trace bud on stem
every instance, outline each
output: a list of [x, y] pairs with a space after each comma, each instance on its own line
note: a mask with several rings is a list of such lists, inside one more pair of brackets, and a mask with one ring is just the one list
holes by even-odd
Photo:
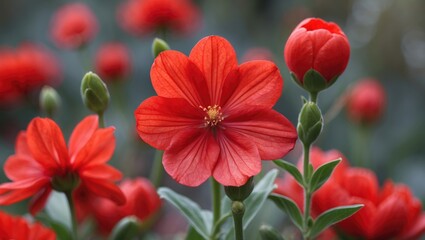
[[109, 103], [110, 97], [108, 89], [106, 85], [100, 78], [97, 74], [90, 72], [85, 74], [82, 80], [81, 87], [81, 91], [82, 99], [87, 108], [99, 115], [103, 115]]
[[49, 86], [44, 86], [41, 91], [40, 94], [39, 102], [41, 109], [45, 112], [48, 117], [52, 117], [56, 111], [60, 108], [61, 102], [60, 96], [59, 95], [54, 88], [53, 88]]
[[304, 104], [300, 112], [298, 122], [297, 131], [300, 139], [305, 146], [309, 146], [317, 139], [321, 132], [323, 125], [323, 120], [321, 112], [319, 108], [316, 103], [309, 101]]
[[152, 46], [152, 53], [155, 59], [161, 52], [162, 52], [170, 49], [169, 45], [163, 40], [159, 38], [155, 38], [153, 41]]

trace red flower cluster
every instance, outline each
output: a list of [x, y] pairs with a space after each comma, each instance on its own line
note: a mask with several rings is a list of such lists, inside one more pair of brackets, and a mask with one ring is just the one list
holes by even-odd
[[0, 184], [0, 205], [9, 205], [32, 196], [30, 211], [33, 215], [43, 208], [52, 189], [60, 191], [71, 190], [77, 185], [87, 188], [93, 194], [110, 199], [119, 204], [125, 204], [125, 197], [121, 191], [113, 182], [121, 179], [121, 173], [114, 168], [106, 164], [112, 155], [115, 147], [114, 128], [110, 127], [102, 129], [98, 129], [98, 117], [94, 115], [85, 118], [75, 128], [70, 138], [69, 147], [67, 147], [61, 130], [55, 122], [46, 118], [34, 118], [29, 124], [27, 130], [20, 133], [16, 142], [15, 155], [10, 156], [6, 161], [4, 167], [6, 176], [14, 182]]
[[118, 206], [114, 203], [106, 199], [99, 199], [99, 200], [94, 207], [94, 213], [100, 232], [106, 234], [110, 233], [114, 226], [123, 218], [129, 216], [135, 216], [142, 222], [146, 222], [157, 213], [161, 206], [161, 201], [154, 187], [149, 180], [140, 177], [135, 179], [127, 179], [120, 183], [119, 187], [123, 192], [127, 199], [126, 205]]
[[367, 79], [363, 79], [356, 83], [356, 84], [353, 88], [349, 90], [346, 100], [346, 107], [349, 119], [356, 123], [369, 124], [376, 122], [380, 118], [384, 111], [386, 103], [386, 94], [384, 89], [380, 82], [374, 79], [368, 78]]
[[[346, 205], [364, 203], [364, 207], [351, 217], [341, 222], [336, 225], [337, 229], [349, 236], [360, 237], [364, 239], [397, 239], [401, 240], [408, 239], [416, 239], [425, 232], [425, 214], [423, 214], [421, 202], [413, 196], [410, 190], [407, 186], [400, 184], [394, 185], [391, 181], [387, 181], [380, 190], [376, 175], [368, 169], [361, 168], [349, 167], [347, 160], [343, 157], [343, 161], [338, 165], [330, 179], [313, 196], [312, 208], [313, 214], [317, 215], [331, 208]], [[278, 186], [277, 193], [287, 196], [295, 200], [298, 206], [302, 209], [303, 203], [303, 190], [292, 177], [288, 176], [283, 180], [277, 182]], [[344, 156], [336, 151], [324, 152], [317, 148], [312, 150], [311, 155], [311, 161], [315, 169], [322, 164]]]
[[278, 69], [274, 63], [261, 60], [247, 62], [238, 66], [235, 51], [228, 41], [218, 36], [212, 36], [201, 39], [194, 47], [188, 57], [178, 51], [170, 50], [162, 52], [156, 59], [151, 69], [151, 78], [153, 86], [158, 95], [150, 98], [141, 103], [135, 112], [138, 133], [143, 140], [155, 148], [164, 150], [163, 163], [166, 171], [179, 183], [190, 186], [196, 186], [204, 182], [211, 175], [221, 184], [227, 186], [242, 186], [250, 177], [259, 173], [261, 169], [261, 159], [274, 159], [282, 157], [293, 148], [297, 137], [296, 129], [284, 116], [272, 109], [281, 94], [283, 81]]
[[122, 80], [127, 77], [130, 71], [131, 67], [131, 61], [129, 51], [125, 45], [117, 42], [110, 42], [112, 43], [107, 43], [101, 46], [96, 55], [95, 62], [96, 71], [100, 76], [100, 77], [106, 81], [111, 81]]
[[325, 80], [327, 86], [331, 85], [336, 79], [345, 69], [348, 63], [350, 52], [350, 48], [348, 40], [346, 36], [336, 23], [326, 22], [318, 18], [308, 18], [301, 22], [293, 31], [289, 37], [285, 46], [284, 55], [286, 63], [291, 72], [295, 75], [296, 79], [301, 86], [303, 86], [305, 74], [312, 69], [320, 73]]
[[94, 38], [97, 32], [98, 28], [98, 24], [96, 19], [89, 7], [82, 3], [70, 3], [63, 6], [57, 10], [53, 17], [51, 21], [51, 36], [54, 43], [59, 47], [69, 49], [76, 49], [81, 47], [87, 43]]
[[41, 240], [39, 239], [48, 240], [55, 240], [56, 238], [55, 233], [51, 230], [38, 223], [29, 224], [25, 218], [12, 216], [0, 211], [0, 239], [9, 240], [11, 239], [16, 240]]
[[54, 85], [58, 83], [60, 79], [60, 69], [56, 57], [49, 51], [43, 47], [28, 43], [29, 44], [24, 44], [15, 50], [6, 48], [0, 49], [0, 105], [6, 105], [18, 101], [32, 91], [44, 85]]
[[138, 35], [160, 30], [168, 29], [178, 33], [188, 33], [198, 26], [199, 20], [199, 9], [189, 0], [128, 0], [120, 7], [118, 14], [118, 20], [124, 29], [131, 33]]

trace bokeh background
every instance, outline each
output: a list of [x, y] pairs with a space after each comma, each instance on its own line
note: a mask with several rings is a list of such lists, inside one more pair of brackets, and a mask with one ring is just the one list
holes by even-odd
[[[303, 19], [309, 17], [319, 17], [339, 24], [348, 37], [351, 45], [351, 55], [349, 64], [345, 72], [333, 86], [319, 95], [319, 105], [324, 113], [335, 107], [348, 87], [360, 79], [371, 76], [383, 83], [387, 96], [386, 110], [381, 119], [371, 128], [366, 153], [367, 159], [366, 164], [377, 173], [381, 181], [390, 178], [395, 181], [407, 184], [418, 198], [425, 201], [425, 189], [423, 185], [425, 173], [425, 39], [425, 1], [421, 0], [284, 0], [195, 0], [201, 14], [198, 28], [187, 34], [167, 34], [166, 39], [171, 48], [188, 54], [196, 42], [206, 35], [221, 35], [231, 42], [241, 60], [248, 50], [259, 47], [267, 49], [278, 66], [285, 81], [282, 96], [275, 108], [289, 118], [295, 126], [301, 103], [300, 96], [306, 94], [291, 80], [283, 58], [284, 45], [291, 31]], [[93, 63], [95, 53], [104, 42], [120, 41], [131, 50], [132, 68], [130, 77], [118, 85], [109, 85], [112, 101], [105, 116], [107, 124], [116, 126], [117, 147], [112, 163], [128, 177], [149, 176], [155, 150], [140, 141], [136, 133], [133, 112], [144, 99], [155, 94], [150, 82], [149, 71], [153, 60], [151, 44], [154, 37], [163, 37], [154, 33], [136, 37], [123, 30], [117, 22], [117, 8], [123, 1], [86, 0], [99, 21], [99, 31], [94, 40], [89, 43], [84, 56], [77, 51], [63, 50], [53, 44], [49, 30], [53, 14], [57, 8], [70, 1], [47, 0], [43, 1], [13, 0], [0, 0], [0, 46], [13, 48], [28, 41], [43, 45], [55, 54], [61, 67], [61, 82], [56, 88], [62, 99], [62, 106], [55, 118], [67, 138], [77, 122], [90, 113], [82, 103], [80, 92], [81, 79], [87, 70], [83, 62]], [[0, 166], [14, 151], [14, 144], [17, 133], [25, 128], [33, 117], [43, 115], [38, 105], [38, 91], [35, 90], [22, 103], [0, 107]], [[347, 119], [346, 111], [342, 108], [326, 125], [317, 145], [325, 150], [338, 149], [355, 163], [355, 138], [358, 128]], [[167, 204], [163, 214], [154, 228], [165, 236], [173, 236], [186, 228], [185, 220]], [[197, 188], [189, 188], [177, 184], [165, 174], [163, 184], [193, 199], [206, 209], [210, 207], [208, 182]], [[275, 213], [271, 207], [266, 209], [256, 224], [266, 223], [277, 225], [285, 223], [284, 215]], [[16, 213], [26, 213], [26, 204], [22, 203], [9, 207], [0, 207]], [[299, 144], [286, 160], [297, 161], [301, 152]], [[270, 162], [264, 162], [264, 170], [274, 167]], [[8, 181], [1, 170], [0, 182]]]

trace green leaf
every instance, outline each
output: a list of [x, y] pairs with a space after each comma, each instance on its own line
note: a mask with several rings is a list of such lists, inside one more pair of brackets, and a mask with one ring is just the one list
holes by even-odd
[[[246, 230], [255, 217], [261, 209], [266, 201], [271, 192], [276, 188], [275, 181], [278, 174], [278, 169], [273, 169], [266, 174], [258, 183], [256, 183], [253, 191], [249, 197], [244, 201], [245, 207], [245, 211], [243, 219], [243, 229]], [[225, 197], [222, 202], [222, 215], [224, 215], [231, 211], [231, 202], [229, 198]], [[234, 235], [233, 222], [231, 226], [224, 239], [234, 239]]]
[[204, 240], [205, 238], [200, 235], [193, 227], [190, 227], [187, 234], [185, 238], [185, 240]]
[[71, 224], [71, 217], [68, 203], [66, 198], [64, 194], [54, 191], [52, 191], [48, 199], [45, 209], [46, 212], [51, 219], [65, 226], [70, 230], [72, 229]]
[[273, 194], [268, 198], [271, 199], [276, 205], [276, 206], [283, 210], [290, 218], [295, 225], [302, 231], [303, 227], [303, 221], [301, 211], [293, 200], [287, 197], [281, 195]]
[[320, 215], [318, 216], [313, 225], [310, 232], [310, 238], [314, 238], [324, 230], [330, 226], [347, 218], [351, 216], [359, 210], [365, 205], [362, 204], [355, 204], [357, 205], [343, 206], [342, 206], [330, 209], [324, 212]]
[[55, 231], [56, 237], [59, 240], [72, 240], [72, 236], [70, 230], [68, 227], [64, 225], [64, 224], [54, 220], [47, 215], [42, 213], [41, 213], [36, 216], [36, 219]]
[[311, 179], [310, 185], [312, 192], [313, 192], [317, 190], [328, 180], [332, 173], [335, 167], [339, 164], [342, 159], [341, 158], [324, 164], [319, 167], [313, 174], [312, 178]]
[[132, 239], [138, 236], [140, 232], [139, 222], [137, 218], [133, 216], [129, 216], [122, 219], [115, 225], [109, 238], [111, 240]]
[[178, 209], [186, 218], [190, 224], [200, 235], [206, 239], [208, 239], [211, 233], [212, 227], [212, 214], [210, 211], [202, 210], [199, 205], [194, 202], [188, 198], [177, 193], [166, 187], [162, 187], [158, 189], [158, 193], [160, 197], [166, 200]]
[[284, 240], [284, 239], [280, 233], [280, 232], [276, 230], [276, 229], [271, 226], [266, 225], [262, 225], [259, 230], [260, 236], [262, 240]]
[[294, 177], [294, 178], [301, 186], [305, 185], [303, 183], [303, 177], [302, 175], [296, 166], [293, 164], [284, 160], [279, 159], [279, 160], [272, 161], [277, 165], [285, 170]]

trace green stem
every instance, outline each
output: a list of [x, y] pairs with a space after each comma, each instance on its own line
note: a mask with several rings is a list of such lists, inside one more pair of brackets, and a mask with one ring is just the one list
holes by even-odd
[[161, 185], [161, 182], [164, 170], [163, 167], [162, 163], [163, 151], [159, 150], [156, 150], [152, 167], [151, 176], [150, 174], [150, 179], [154, 186], [157, 188]]
[[221, 228], [219, 224], [217, 223], [220, 221], [221, 215], [221, 187], [219, 183], [213, 178], [211, 178], [212, 188], [212, 199], [213, 219], [213, 226], [216, 226], [215, 230], [212, 234], [211, 239], [218, 239], [217, 235], [219, 234]]
[[304, 145], [304, 155], [303, 166], [304, 170], [303, 174], [304, 180], [304, 210], [303, 229], [304, 227], [303, 235], [305, 240], [309, 239], [308, 235], [309, 231], [309, 224], [308, 224], [310, 217], [311, 199], [312, 195], [310, 187], [310, 180], [311, 174], [309, 170], [310, 160], [309, 162], [310, 149], [310, 145]]
[[72, 239], [74, 240], [78, 240], [77, 220], [76, 216], [76, 212], [74, 202], [72, 196], [72, 191], [67, 191], [65, 193], [69, 207], [71, 219], [72, 227]]
[[357, 125], [352, 129], [354, 130], [353, 135], [353, 144], [352, 142], [353, 149], [353, 153], [352, 154], [354, 161], [358, 167], [369, 167], [367, 163], [368, 162], [369, 144], [369, 130], [368, 126], [362, 125]]
[[310, 92], [310, 101], [315, 102], [313, 103], [317, 103], [317, 101], [318, 93], [316, 92]]
[[243, 234], [243, 216], [245, 211], [245, 207], [243, 203], [244, 202], [237, 201], [233, 201], [232, 204], [232, 213], [234, 221], [235, 236], [235, 240], [242, 240], [244, 239]]
[[98, 123], [100, 128], [104, 128], [105, 126], [104, 113], [102, 112], [103, 113], [98, 113]]

